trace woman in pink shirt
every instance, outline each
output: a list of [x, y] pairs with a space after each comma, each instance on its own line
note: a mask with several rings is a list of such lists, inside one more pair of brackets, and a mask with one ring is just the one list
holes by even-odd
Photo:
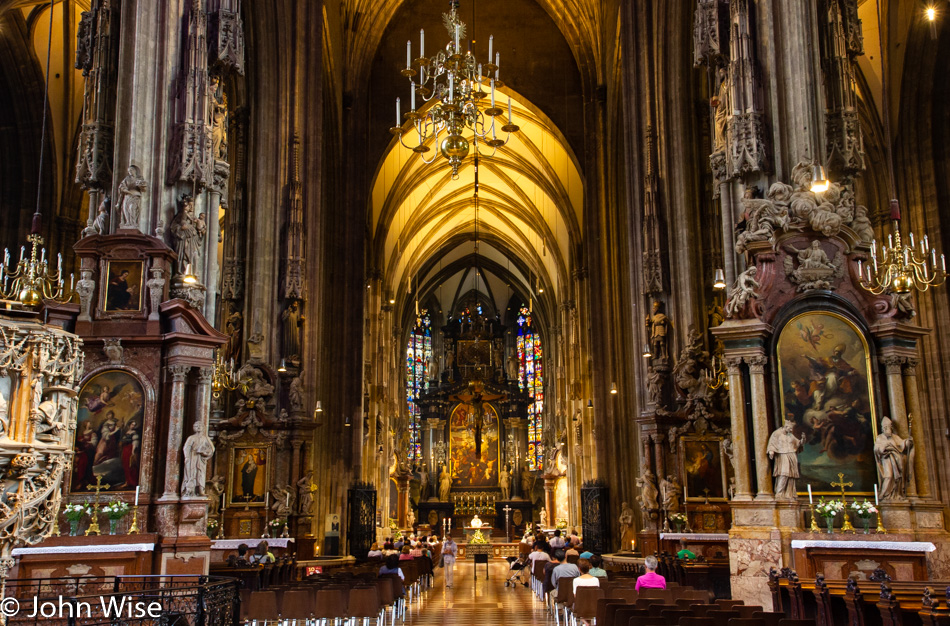
[[636, 586], [636, 590], [655, 588], [653, 589], [666, 589], [666, 582], [664, 577], [655, 573], [658, 566], [658, 562], [655, 556], [647, 556], [644, 561], [646, 572], [637, 579]]

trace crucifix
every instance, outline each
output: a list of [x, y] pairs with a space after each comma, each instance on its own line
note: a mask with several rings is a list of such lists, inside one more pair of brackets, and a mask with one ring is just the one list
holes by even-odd
[[511, 510], [512, 510], [510, 506], [506, 504], [506, 506], [502, 509], [505, 513], [506, 529], [506, 542], [510, 542], [510, 534], [509, 515]]
[[844, 483], [844, 473], [838, 473], [839, 481], [829, 483], [833, 487], [841, 487], [841, 500], [843, 507], [843, 515], [842, 532], [853, 532], [854, 530], [847, 511], [847, 504], [845, 496], [845, 487], [851, 487], [855, 484], [851, 482]]
[[87, 489], [95, 490], [95, 494], [94, 509], [91, 518], [91, 522], [85, 534], [86, 536], [93, 535], [100, 535], [100, 530], [98, 522], [98, 518], [100, 499], [100, 491], [110, 489], [110, 485], [102, 485], [102, 475], [100, 474], [96, 476], [96, 485], [87, 485]]

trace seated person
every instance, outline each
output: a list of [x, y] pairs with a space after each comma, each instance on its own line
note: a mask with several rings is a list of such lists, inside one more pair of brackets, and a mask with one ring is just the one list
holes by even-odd
[[565, 550], [565, 554], [569, 562], [577, 562], [575, 561], [571, 561], [572, 557], [579, 558], [579, 552], [574, 546], [570, 546]]
[[565, 542], [561, 535], [560, 529], [554, 530], [554, 536], [550, 539], [549, 543], [551, 547], [557, 549], [565, 547]]
[[383, 555], [382, 551], [379, 547], [378, 543], [374, 542], [371, 547], [370, 551], [369, 551], [367, 556], [370, 558], [381, 558]]
[[534, 562], [539, 560], [549, 562], [551, 559], [548, 553], [543, 550], [543, 546], [540, 544], [535, 544], [534, 549], [528, 556], [528, 561], [533, 569]]
[[646, 572], [637, 579], [635, 588], [638, 592], [642, 589], [666, 589], [666, 579], [662, 576], [655, 573], [658, 566], [658, 562], [656, 557], [651, 555], [646, 557], [644, 561]]
[[574, 578], [580, 576], [580, 569], [566, 557], [564, 550], [558, 549], [555, 553], [555, 560], [559, 562], [557, 566], [553, 568], [551, 578], [552, 590], [557, 590], [560, 578]]
[[229, 566], [234, 567], [245, 567], [249, 565], [247, 553], [248, 553], [248, 546], [244, 542], [238, 545], [238, 551], [237, 555], [229, 555], [228, 562]]
[[685, 560], [696, 560], [696, 554], [688, 549], [687, 545], [687, 541], [684, 539], [680, 539], [680, 549], [677, 553], [677, 558]]
[[580, 576], [574, 578], [573, 583], [573, 592], [576, 594], [579, 587], [587, 586], [594, 587], [600, 587], [600, 580], [590, 574], [591, 564], [588, 559], [580, 559], [577, 564], [580, 574]]
[[552, 584], [552, 578], [554, 569], [560, 565], [564, 557], [563, 551], [555, 551], [553, 558], [544, 564], [544, 577], [542, 587], [543, 594], [548, 594], [556, 589], [556, 585]]
[[392, 574], [398, 575], [400, 579], [405, 580], [403, 572], [399, 566], [400, 557], [396, 554], [390, 554], [385, 559], [384, 565], [380, 568], [379, 573], [380, 576]]
[[413, 560], [413, 556], [411, 554], [410, 545], [404, 545], [397, 559], [401, 561], [409, 560]]
[[416, 558], [424, 556], [423, 545], [421, 542], [416, 542], [410, 552], [411, 558]]
[[272, 564], [276, 562], [276, 558], [269, 550], [269, 544], [265, 541], [261, 541], [257, 546], [254, 554], [250, 558], [250, 563], [263, 565], [266, 564]]
[[589, 573], [593, 576], [599, 578], [607, 578], [607, 571], [602, 567], [603, 563], [603, 558], [599, 555], [591, 555], [588, 559], [590, 562], [591, 568]]

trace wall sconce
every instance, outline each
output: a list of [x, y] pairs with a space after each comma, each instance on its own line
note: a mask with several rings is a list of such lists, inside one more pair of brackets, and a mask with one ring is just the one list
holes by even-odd
[[352, 425], [351, 418], [350, 416], [346, 416], [345, 418], [344, 425], [346, 427], [351, 427]]
[[590, 410], [594, 409], [593, 408], [592, 399], [589, 399], [588, 401], [587, 408]]
[[197, 284], [198, 280], [196, 275], [193, 272], [191, 263], [186, 264], [185, 272], [183, 278], [183, 283], [187, 285], [192, 285]]
[[280, 365], [278, 367], [276, 372], [283, 373], [287, 372], [286, 361], [285, 359], [281, 359]]
[[827, 178], [824, 167], [821, 165], [818, 164], [814, 165], [810, 190], [814, 193], [822, 193], [828, 190], [830, 186], [830, 183]]
[[322, 406], [322, 402], [318, 400], [316, 403], [315, 413], [322, 413], [323, 411]]
[[716, 268], [714, 274], [713, 289], [717, 291], [725, 290], [726, 284], [724, 276], [724, 270], [720, 268]]
[[643, 357], [648, 359], [653, 357], [651, 356], [653, 356], [651, 348], [649, 344], [650, 343], [645, 343], [643, 347], [643, 354], [642, 352]]
[[614, 395], [618, 394], [618, 388], [616, 383], [612, 381], [611, 385], [610, 392], [613, 396]]

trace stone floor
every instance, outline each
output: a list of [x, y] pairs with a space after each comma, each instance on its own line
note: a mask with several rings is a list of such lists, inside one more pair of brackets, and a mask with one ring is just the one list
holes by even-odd
[[434, 587], [429, 590], [421, 604], [415, 603], [407, 609], [406, 622], [407, 626], [444, 624], [482, 626], [504, 625], [509, 626], [527, 626], [533, 624], [554, 624], [554, 620], [528, 588], [519, 585], [505, 586], [509, 565], [501, 560], [491, 562], [487, 581], [485, 564], [478, 565], [478, 577], [476, 581], [472, 561], [460, 561], [455, 568], [453, 588], [444, 588], [444, 570], [437, 568]]

